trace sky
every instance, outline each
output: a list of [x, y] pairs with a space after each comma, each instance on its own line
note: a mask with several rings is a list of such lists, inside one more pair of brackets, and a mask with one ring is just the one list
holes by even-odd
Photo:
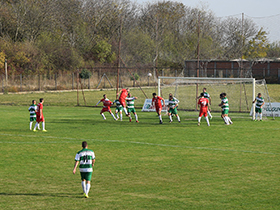
[[[245, 18], [249, 18], [253, 20], [259, 27], [263, 27], [265, 31], [269, 32], [268, 37], [270, 41], [280, 41], [280, 26], [279, 28], [280, 20], [280, 0], [204, 0], [200, 1], [196, 0], [169, 0], [171, 1], [180, 2], [187, 6], [196, 7], [201, 8], [203, 4], [203, 6], [207, 6], [208, 9], [212, 10], [216, 17], [221, 17], [232, 16], [241, 18], [243, 12]], [[157, 0], [135, 0], [137, 3], [142, 4], [148, 2], [153, 3], [157, 2]]]

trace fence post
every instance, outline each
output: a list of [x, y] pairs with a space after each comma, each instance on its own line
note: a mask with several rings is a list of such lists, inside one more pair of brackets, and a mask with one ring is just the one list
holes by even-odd
[[40, 74], [38, 74], [38, 90], [40, 91], [41, 90], [40, 85]]
[[20, 74], [20, 90], [22, 93], [22, 74]]
[[88, 79], [88, 89], [90, 89], [90, 76]]
[[[3, 74], [1, 75], [2, 81], [2, 91], [4, 94], [4, 81]], [[279, 74], [278, 73], [278, 75], [279, 75]]]
[[57, 90], [57, 73], [55, 73], [55, 90]]
[[280, 83], [280, 68], [278, 68], [278, 83]]
[[74, 72], [72, 72], [72, 90], [74, 90]]

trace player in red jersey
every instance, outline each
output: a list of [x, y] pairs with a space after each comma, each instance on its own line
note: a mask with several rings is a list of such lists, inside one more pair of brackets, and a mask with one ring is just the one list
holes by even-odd
[[125, 88], [127, 89], [122, 89], [119, 93], [119, 101], [120, 103], [123, 107], [124, 113], [125, 111], [126, 116], [128, 116], [128, 113], [126, 107], [126, 99], [128, 95], [129, 89], [130, 88]]
[[201, 93], [200, 97], [201, 97], [198, 102], [198, 106], [200, 106], [200, 111], [198, 119], [198, 126], [200, 126], [201, 117], [204, 116], [206, 120], [208, 126], [210, 126], [210, 125], [207, 113], [208, 109], [209, 102], [207, 98], [204, 97], [204, 93]]
[[152, 106], [154, 106], [158, 115], [160, 122], [160, 124], [164, 123], [162, 121], [161, 110], [162, 112], [162, 105], [161, 101], [163, 101], [163, 107], [165, 107], [165, 101], [162, 97], [158, 96], [155, 96], [158, 94], [154, 93], [153, 92]]
[[112, 112], [110, 108], [113, 103], [107, 98], [106, 94], [104, 94], [103, 97], [104, 98], [100, 100], [95, 106], [95, 107], [101, 102], [103, 103], [103, 107], [100, 113], [104, 120], [106, 120], [106, 118], [104, 114], [102, 113], [107, 112], [109, 112], [114, 119], [115, 120], [117, 120]]
[[42, 122], [42, 126], [43, 130], [41, 131], [46, 132], [48, 131], [45, 128], [45, 120], [43, 114], [43, 107], [44, 99], [42, 98], [40, 98], [40, 102], [37, 106], [36, 115], [36, 123], [34, 128], [33, 131], [37, 131], [36, 128], [40, 129], [39, 128], [39, 123]]

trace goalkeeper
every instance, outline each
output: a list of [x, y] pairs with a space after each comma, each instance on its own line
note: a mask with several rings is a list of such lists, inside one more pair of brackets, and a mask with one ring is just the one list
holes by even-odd
[[261, 94], [262, 93], [258, 93], [257, 97], [255, 99], [252, 103], [255, 103], [256, 101], [255, 110], [255, 120], [256, 122], [259, 114], [260, 120], [261, 122], [262, 120], [262, 108], [265, 103], [263, 98]]
[[173, 113], [177, 118], [179, 123], [180, 123], [180, 117], [179, 117], [177, 109], [179, 101], [178, 99], [174, 98], [172, 94], [170, 92], [169, 97], [169, 101], [168, 108], [169, 106], [168, 113], [169, 117], [170, 121], [169, 121], [170, 123], [173, 122], [172, 117]]

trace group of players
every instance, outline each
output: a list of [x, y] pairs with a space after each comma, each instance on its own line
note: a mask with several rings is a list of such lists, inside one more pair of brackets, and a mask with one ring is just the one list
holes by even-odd
[[[105, 93], [102, 98], [96, 105], [96, 106], [101, 102], [103, 102], [103, 107], [100, 113], [105, 121], [106, 117], [103, 113], [108, 111], [115, 120], [121, 119], [121, 122], [123, 118], [122, 115], [123, 110], [131, 123], [132, 120], [131, 113], [133, 113], [135, 117], [136, 122], [138, 123], [138, 117], [134, 105], [134, 101], [138, 97], [132, 97], [129, 92], [129, 88], [123, 89], [116, 95], [116, 100], [112, 103], [107, 97]], [[212, 118], [210, 106], [211, 104], [211, 99], [210, 95], [206, 92], [206, 88], [203, 88], [203, 92], [198, 97], [198, 105], [200, 109], [198, 120], [198, 126], [200, 126], [201, 121], [201, 117], [204, 116], [206, 120], [208, 127], [210, 124], [208, 117], [209, 115], [210, 121]], [[234, 123], [228, 115], [229, 111], [229, 106], [228, 99], [226, 93], [221, 93], [220, 96], [221, 102], [219, 105], [222, 111], [221, 117], [226, 125], [230, 125]], [[169, 123], [173, 122], [172, 116], [176, 116], [179, 123], [180, 121], [181, 123], [177, 108], [178, 106], [179, 100], [177, 99], [170, 93], [168, 103], [168, 109]], [[165, 107], [165, 100], [161, 97], [154, 93], [153, 92], [152, 104], [151, 108], [155, 108], [159, 118], [159, 123], [162, 124], [163, 122], [161, 112], [163, 107]], [[262, 107], [264, 104], [264, 100], [261, 96], [261, 93], [257, 93], [259, 94], [253, 102], [254, 104], [256, 101], [256, 106], [255, 110], [256, 112], [256, 116], [255, 120], [257, 121], [257, 117], [259, 116], [261, 122], [262, 120]], [[116, 107], [115, 116], [112, 112], [110, 108], [115, 102]], [[117, 115], [120, 114], [120, 117]]]
[[36, 106], [36, 101], [34, 100], [32, 100], [32, 103], [28, 110], [30, 113], [30, 122], [29, 127], [30, 125], [30, 130], [32, 130], [32, 126], [33, 122], [36, 122], [35, 126], [33, 130], [35, 133], [38, 130], [40, 130], [40, 122], [42, 122], [42, 130], [43, 132], [47, 132], [47, 130], [45, 128], [45, 120], [43, 114], [43, 107], [44, 99], [42, 98], [40, 98], [40, 104], [39, 102]]
[[[128, 88], [122, 90], [116, 95], [116, 99], [112, 103], [107, 97], [104, 93], [103, 97], [95, 106], [102, 102], [103, 103], [103, 107], [100, 113], [104, 120], [107, 120], [103, 112], [109, 112], [114, 119], [115, 120], [123, 120], [123, 116], [122, 111], [124, 111], [126, 116], [128, 116], [131, 123], [132, 117], [131, 115], [133, 112], [136, 122], [139, 123], [138, 116], [134, 106], [134, 102], [138, 97], [132, 97]], [[44, 99], [40, 97], [40, 103], [36, 104], [35, 100], [32, 101], [32, 105], [28, 109], [30, 113], [30, 130], [32, 130], [32, 124], [36, 121], [35, 127], [33, 129], [34, 133], [35, 132], [40, 129], [40, 122], [42, 122], [43, 132], [46, 132], [45, 125], [45, 120], [43, 114], [43, 107]], [[200, 109], [198, 120], [198, 126], [200, 126], [201, 121], [201, 117], [204, 116], [206, 120], [208, 126], [210, 126], [208, 116], [212, 119], [211, 111], [210, 107], [211, 103], [211, 99], [210, 95], [206, 92], [206, 88], [203, 88], [203, 92], [198, 97], [198, 105]], [[229, 111], [229, 105], [226, 93], [221, 93], [220, 96], [221, 102], [219, 105], [222, 110], [221, 117], [224, 121], [226, 125], [234, 124], [228, 115]], [[176, 117], [179, 123], [181, 122], [179, 117], [177, 108], [178, 106], [179, 100], [177, 99], [170, 93], [168, 103], [168, 110], [169, 122], [172, 123], [173, 121], [173, 116], [177, 116]], [[153, 93], [152, 104], [152, 108], [155, 108], [159, 118], [159, 123], [162, 124], [163, 122], [161, 112], [163, 107], [165, 107], [165, 100], [159, 96], [155, 93]], [[255, 121], [257, 121], [258, 117], [261, 122], [262, 120], [262, 108], [265, 102], [260, 92], [252, 103], [256, 103], [255, 108], [256, 115], [255, 116]], [[113, 114], [110, 107], [114, 104], [116, 104], [115, 114]]]
[[[137, 114], [134, 105], [134, 101], [138, 98], [136, 97], [132, 97], [130, 93], [129, 92], [129, 88], [125, 89], [122, 89], [116, 96], [116, 100], [113, 101], [113, 102], [108, 99], [106, 95], [107, 94], [104, 94], [102, 99], [94, 106], [96, 106], [101, 102], [103, 103], [103, 107], [100, 113], [104, 120], [106, 120], [106, 116], [105, 118], [104, 112], [109, 112], [114, 119], [114, 120], [118, 120], [119, 119], [122, 121], [123, 118], [122, 111], [124, 111], [127, 117], [128, 115], [130, 123], [132, 120], [131, 113], [133, 113], [135, 117], [136, 122], [139, 123]], [[115, 116], [112, 112], [110, 107], [115, 103], [116, 105]], [[118, 114], [120, 114], [120, 118], [119, 116]]]

